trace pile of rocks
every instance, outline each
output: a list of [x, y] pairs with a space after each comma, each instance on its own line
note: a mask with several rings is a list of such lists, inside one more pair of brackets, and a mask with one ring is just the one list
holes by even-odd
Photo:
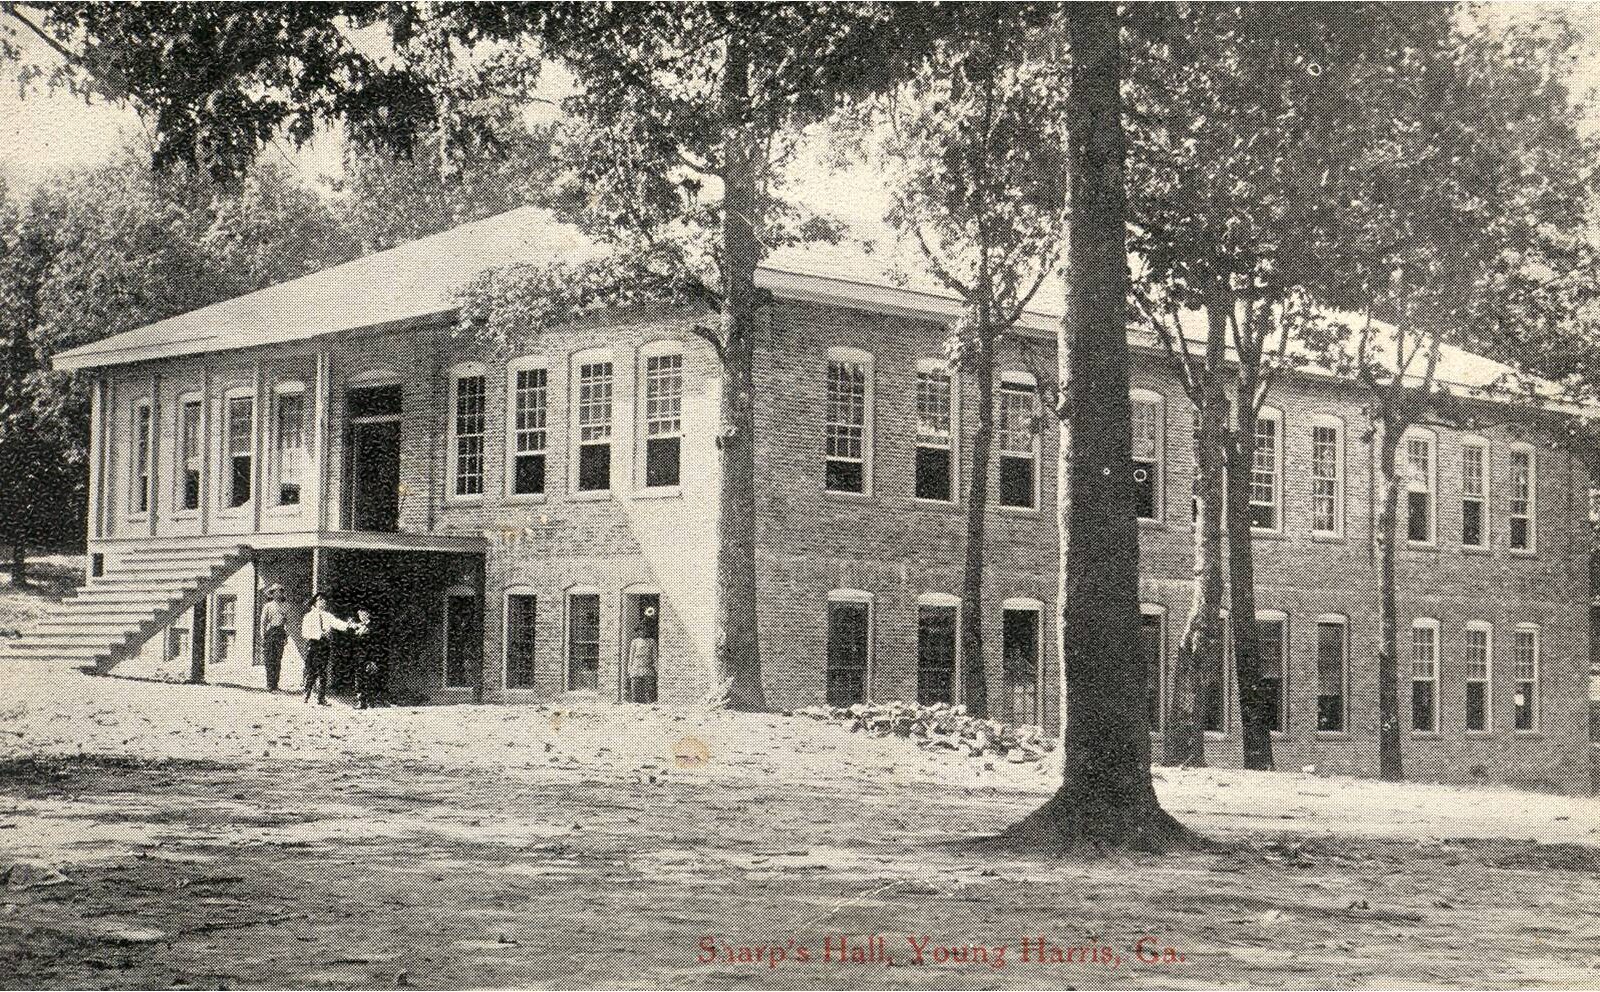
[[879, 703], [859, 703], [846, 707], [812, 706], [791, 711], [790, 715], [846, 724], [852, 732], [862, 732], [875, 737], [898, 736], [908, 738], [924, 749], [946, 749], [974, 757], [1000, 757], [1015, 763], [1037, 762], [1055, 749], [1057, 743], [1041, 727], [1030, 725], [1013, 725], [968, 715], [965, 706], [940, 703], [927, 705], [898, 701]]

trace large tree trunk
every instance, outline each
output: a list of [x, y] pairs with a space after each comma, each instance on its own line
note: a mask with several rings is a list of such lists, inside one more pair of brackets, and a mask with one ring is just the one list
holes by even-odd
[[962, 583], [962, 699], [971, 714], [987, 717], [987, 673], [983, 633], [985, 627], [982, 597], [986, 554], [985, 534], [994, 424], [994, 342], [987, 334], [983, 334], [972, 370], [978, 389], [977, 421], [973, 438], [972, 461], [966, 508], [966, 534]]
[[1240, 692], [1243, 763], [1248, 770], [1273, 770], [1274, 764], [1269, 688], [1262, 677], [1254, 580], [1254, 564], [1250, 500], [1251, 478], [1256, 447], [1253, 398], [1254, 384], [1242, 377], [1235, 398], [1236, 425], [1229, 446], [1227, 498], [1228, 514], [1228, 563], [1235, 673]]
[[1164, 764], [1200, 766], [1206, 764], [1203, 707], [1212, 692], [1223, 693], [1227, 684], [1215, 685], [1224, 667], [1222, 528], [1224, 481], [1223, 467], [1227, 402], [1225, 386], [1226, 314], [1215, 307], [1209, 309], [1206, 359], [1203, 373], [1193, 492], [1195, 502], [1194, 571], [1191, 604], [1173, 670], [1163, 738], [1162, 760]]
[[1158, 851], [1188, 841], [1188, 832], [1160, 807], [1152, 785], [1139, 626], [1139, 541], [1131, 480], [1125, 181], [1125, 140], [1119, 89], [1123, 73], [1116, 5], [1084, 2], [1066, 7], [1072, 72], [1067, 107], [1069, 142], [1069, 223], [1066, 262], [1067, 306], [1060, 337], [1068, 430], [1061, 457], [1068, 459], [1067, 528], [1063, 535], [1061, 625], [1066, 695], [1063, 783], [1051, 801], [1006, 831], [1011, 840], [1058, 850], [1110, 844]]
[[724, 197], [722, 223], [722, 264], [724, 299], [720, 332], [723, 353], [720, 383], [719, 504], [715, 634], [716, 690], [728, 706], [738, 709], [765, 709], [758, 635], [756, 572], [756, 531], [754, 337], [761, 304], [753, 278], [761, 255], [753, 223], [759, 204], [756, 169], [757, 144], [747, 128], [749, 53], [736, 36], [729, 40], [722, 90], [724, 130]]
[[1382, 492], [1378, 516], [1376, 539], [1380, 564], [1380, 588], [1379, 611], [1380, 639], [1378, 658], [1379, 746], [1380, 777], [1387, 780], [1401, 780], [1403, 776], [1399, 690], [1399, 657], [1396, 580], [1396, 549], [1399, 498], [1401, 486], [1397, 466], [1397, 452], [1402, 432], [1384, 421], [1381, 430], [1379, 456]]

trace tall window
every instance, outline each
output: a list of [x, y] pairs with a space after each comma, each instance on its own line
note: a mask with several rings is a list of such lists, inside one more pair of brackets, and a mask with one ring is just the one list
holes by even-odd
[[306, 398], [303, 390], [281, 391], [276, 396], [276, 410], [274, 430], [274, 472], [276, 476], [277, 505], [288, 506], [298, 505], [301, 501], [302, 487], [306, 471]]
[[1161, 514], [1163, 443], [1163, 417], [1164, 405], [1160, 396], [1139, 391], [1133, 394], [1131, 404], [1132, 450], [1132, 474], [1134, 498], [1137, 518], [1159, 521]]
[[1492, 723], [1491, 701], [1492, 697], [1492, 630], [1488, 624], [1474, 621], [1467, 624], [1465, 647], [1465, 721], [1467, 731], [1488, 731]]
[[603, 491], [611, 488], [611, 449], [614, 381], [614, 367], [609, 359], [580, 363], [577, 376], [578, 470], [578, 490], [583, 491]]
[[225, 434], [225, 451], [226, 505], [231, 508], [243, 507], [252, 499], [253, 464], [254, 395], [240, 395], [229, 397], [226, 401]]
[[213, 660], [217, 663], [226, 663], [236, 657], [238, 633], [238, 620], [237, 597], [220, 594], [215, 597]]
[[1002, 612], [1002, 665], [1003, 705], [1006, 721], [1018, 725], [1040, 725], [1041, 719], [1038, 704], [1040, 625], [1041, 608], [1006, 608]]
[[645, 487], [672, 487], [680, 484], [683, 399], [683, 358], [681, 354], [647, 355], [645, 364]]
[[568, 688], [572, 690], [597, 690], [599, 681], [600, 643], [600, 617], [599, 594], [573, 593], [568, 598], [569, 625], [568, 634]]
[[1259, 616], [1257, 623], [1261, 678], [1267, 708], [1267, 724], [1273, 731], [1287, 732], [1287, 680], [1288, 640], [1287, 617], [1269, 614]]
[[1511, 495], [1508, 514], [1510, 523], [1510, 545], [1513, 549], [1532, 550], [1535, 546], [1534, 510], [1536, 497], [1534, 452], [1529, 447], [1514, 447], [1510, 453], [1510, 471]]
[[919, 704], [951, 703], [955, 701], [955, 679], [957, 656], [957, 606], [940, 603], [921, 603], [918, 609], [918, 669], [917, 700]]
[[925, 361], [919, 364], [916, 387], [917, 413], [916, 473], [915, 484], [916, 496], [921, 499], [951, 501], [953, 497], [953, 392], [951, 375], [940, 363]]
[[1151, 733], [1160, 732], [1163, 726], [1164, 708], [1164, 618], [1161, 612], [1147, 608], [1142, 612], [1140, 620], [1140, 641], [1146, 685], [1147, 709], [1147, 724]]
[[1461, 483], [1462, 493], [1462, 545], [1470, 547], [1483, 547], [1486, 540], [1486, 500], [1488, 471], [1487, 447], [1482, 443], [1474, 441], [1463, 442]]
[[863, 597], [835, 598], [830, 596], [828, 607], [828, 660], [826, 697], [829, 706], [845, 706], [865, 701], [870, 645], [870, 602]]
[[1540, 699], [1538, 676], [1540, 650], [1538, 629], [1530, 625], [1524, 625], [1515, 630], [1513, 648], [1514, 713], [1514, 727], [1518, 730], [1533, 730], [1537, 728]]
[[202, 459], [204, 455], [201, 428], [203, 409], [203, 400], [197, 397], [181, 400], [179, 411], [178, 449], [176, 461], [179, 474], [177, 489], [177, 506], [182, 510], [197, 510], [200, 504]]
[[868, 418], [869, 362], [864, 354], [858, 355], [843, 349], [836, 349], [830, 352], [827, 370], [827, 398], [825, 428], [825, 488], [830, 491], [860, 493], [867, 492]]
[[133, 406], [130, 469], [130, 494], [129, 505], [132, 513], [149, 513], [151, 501], [151, 471], [153, 435], [152, 408], [149, 400], [141, 400]]
[[1412, 731], [1422, 733], [1430, 733], [1438, 731], [1438, 645], [1439, 629], [1436, 621], [1424, 619], [1413, 622], [1411, 640], [1412, 702]]
[[483, 494], [485, 478], [486, 392], [486, 377], [480, 372], [463, 372], [454, 376], [451, 425], [452, 429], [453, 495], [457, 497], [474, 497]]
[[515, 369], [512, 385], [512, 493], [517, 495], [540, 494], [545, 492], [548, 402], [548, 370], [542, 367]]
[[1276, 412], [1264, 409], [1255, 421], [1255, 450], [1251, 476], [1250, 505], [1252, 527], [1275, 530], [1280, 528], [1281, 484], [1281, 420]]
[[1434, 528], [1435, 512], [1435, 436], [1427, 431], [1404, 438], [1402, 467], [1404, 471], [1407, 490], [1406, 512], [1407, 516], [1407, 539], [1415, 543], [1433, 543], [1435, 536]]
[[1002, 381], [998, 394], [999, 499], [1001, 506], [1032, 509], [1038, 506], [1038, 482], [1039, 436], [1036, 427], [1036, 413], [1034, 389], [1031, 381], [1014, 378]]
[[1325, 617], [1319, 620], [1317, 630], [1317, 676], [1318, 680], [1317, 717], [1317, 730], [1324, 732], [1342, 732], [1346, 729], [1347, 625], [1343, 617]]
[[505, 667], [505, 688], [510, 689], [528, 689], [534, 686], [537, 607], [536, 596], [524, 593], [509, 593], [506, 598]]
[[1333, 535], [1342, 533], [1344, 488], [1343, 469], [1343, 434], [1342, 423], [1331, 418], [1322, 417], [1313, 425], [1311, 470], [1313, 531]]

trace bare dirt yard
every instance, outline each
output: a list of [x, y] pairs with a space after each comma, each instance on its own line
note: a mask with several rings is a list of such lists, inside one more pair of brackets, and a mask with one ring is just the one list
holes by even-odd
[[222, 987], [1141, 987], [1595, 986], [1600, 983], [1600, 801], [1508, 792], [1215, 770], [1159, 771], [1166, 806], [1220, 845], [1208, 853], [1057, 863], [982, 853], [973, 845], [1043, 802], [1053, 785], [1050, 769], [955, 757], [805, 719], [585, 703], [543, 707], [317, 708], [288, 695], [44, 673], [5, 666], [0, 681], [0, 986], [77, 988]]

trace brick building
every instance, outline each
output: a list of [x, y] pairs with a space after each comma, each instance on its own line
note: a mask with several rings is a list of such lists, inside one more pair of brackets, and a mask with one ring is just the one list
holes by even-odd
[[[617, 312], [545, 331], [506, 357], [453, 335], [455, 290], [477, 271], [511, 262], [592, 257], [597, 248], [526, 208], [58, 355], [57, 367], [94, 373], [89, 586], [13, 652], [147, 677], [263, 683], [253, 635], [261, 588], [279, 581], [295, 607], [312, 588], [331, 588], [337, 608], [374, 607], [396, 695], [440, 701], [543, 699], [574, 691], [621, 699], [626, 642], [638, 622], [660, 638], [662, 700], [692, 701], [709, 688], [716, 523], [716, 358], [679, 311]], [[938, 360], [954, 300], [929, 288], [891, 282], [858, 257], [825, 250], [779, 255], [757, 274], [774, 305], [758, 346], [758, 582], [765, 685], [772, 706], [894, 698], [959, 701], [957, 603], [975, 388]], [[1411, 470], [1401, 562], [1402, 699], [1407, 770], [1416, 777], [1587, 789], [1588, 479], [1580, 464], [1502, 408], [1473, 436], [1442, 428], [1414, 432], [1401, 452]], [[1376, 770], [1376, 475], [1360, 398], [1347, 384], [1310, 374], [1281, 389], [1259, 429], [1264, 452], [1253, 476], [1261, 633], [1279, 676], [1279, 763], [1364, 774]], [[1055, 635], [1057, 432], [1043, 429], [1016, 341], [1001, 356], [987, 592], [990, 698], [998, 716], [1057, 726], [1061, 693]], [[1192, 411], [1157, 348], [1136, 340], [1133, 380], [1150, 712], [1159, 719], [1168, 664], [1190, 600]], [[1208, 750], [1221, 761], [1238, 760], [1237, 688], [1220, 672], [1208, 694]], [[1501, 367], [1451, 350], [1443, 377], [1465, 388], [1485, 385]], [[1058, 311], [1043, 303], [1017, 329], [1050, 362]], [[285, 684], [297, 684], [299, 645], [290, 643]]]

